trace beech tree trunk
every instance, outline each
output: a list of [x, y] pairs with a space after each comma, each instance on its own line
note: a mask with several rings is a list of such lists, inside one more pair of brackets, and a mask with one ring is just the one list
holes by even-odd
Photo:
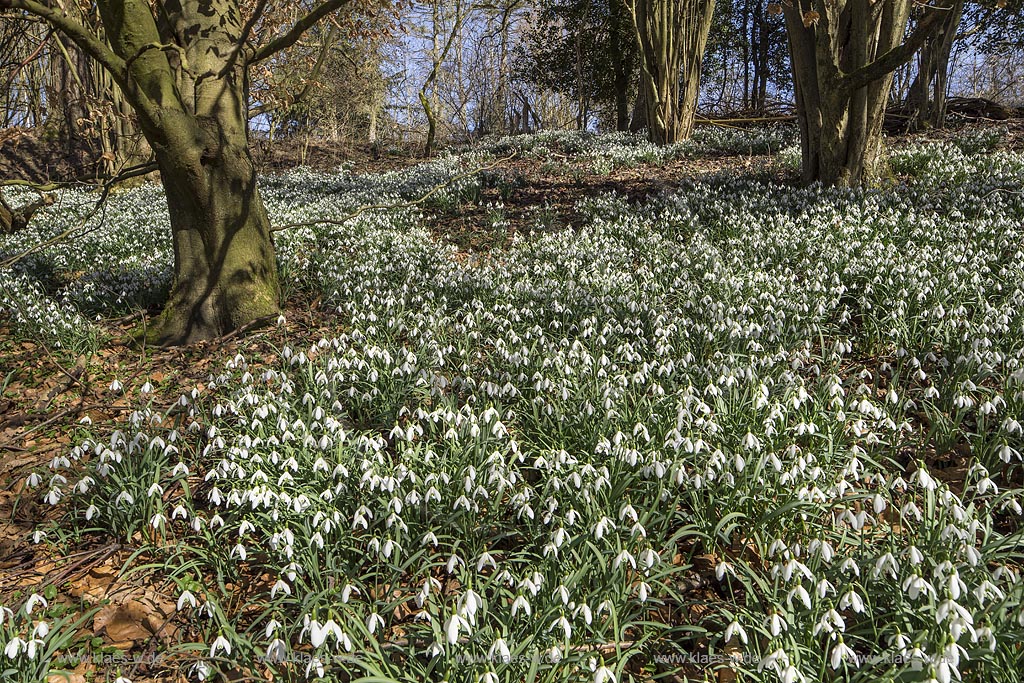
[[689, 137], [692, 131], [699, 85], [701, 67], [714, 8], [714, 0], [631, 0], [629, 7], [640, 49], [642, 99], [646, 109], [646, 121], [651, 141], [660, 144], [669, 144]]
[[920, 46], [936, 29], [945, 7], [932, 10], [920, 21], [912, 34], [904, 40], [913, 0], [838, 0], [826, 3], [819, 0], [796, 0], [792, 3], [775, 6], [784, 13], [789, 41], [802, 153], [802, 178], [805, 183], [818, 182], [828, 185], [852, 186], [871, 183], [880, 176], [884, 165], [882, 124], [895, 69], [909, 60]]
[[161, 344], [189, 343], [222, 335], [255, 320], [276, 314], [278, 310], [278, 279], [269, 221], [256, 184], [256, 173], [244, 136], [240, 139], [215, 120], [207, 119], [205, 130], [201, 120], [184, 120], [181, 133], [191, 128], [187, 137], [204, 141], [196, 148], [155, 147], [161, 176], [168, 201], [173, 243], [175, 276], [168, 301], [156, 325], [151, 341]]
[[[275, 315], [279, 310], [279, 287], [269, 221], [257, 188], [255, 168], [249, 152], [245, 73], [241, 63], [226, 62], [243, 29], [238, 6], [230, 0], [213, 0], [213, 12], [203, 9], [209, 2], [184, 0], [179, 13], [168, 17], [162, 36], [145, 0], [99, 3], [105, 26], [133, 24], [135, 31], [116, 33], [110, 40], [113, 50], [127, 60], [135, 56], [131, 66], [134, 83], [147, 94], [145, 102], [134, 103], [144, 135], [154, 151], [168, 202], [174, 253], [174, 277], [167, 305], [152, 326], [149, 341], [163, 345], [186, 344], [223, 335], [255, 320]], [[174, 41], [182, 50], [161, 51], [144, 46]], [[194, 32], [207, 36], [203, 41], [189, 39]], [[139, 94], [128, 91], [126, 97], [139, 100]]]
[[218, 336], [278, 312], [278, 278], [269, 221], [256, 184], [256, 171], [248, 148], [247, 68], [294, 44], [305, 31], [350, 0], [322, 0], [285, 30], [254, 48], [251, 30], [259, 15], [249, 25], [242, 21], [239, 0], [177, 0], [153, 5], [147, 0], [97, 0], [104, 38], [64, 11], [37, 0], [0, 0], [0, 8], [13, 8], [40, 19], [68, 37], [108, 72], [137, 116], [140, 130], [154, 152], [168, 201], [174, 256], [174, 277], [167, 305], [150, 329], [150, 340], [163, 344], [182, 344]]

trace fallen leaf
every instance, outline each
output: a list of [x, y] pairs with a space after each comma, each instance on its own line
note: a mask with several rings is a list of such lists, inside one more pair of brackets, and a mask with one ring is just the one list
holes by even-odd
[[155, 632], [146, 625], [146, 621], [151, 612], [150, 608], [137, 600], [130, 600], [123, 605], [112, 605], [104, 608], [94, 616], [94, 633], [104, 632], [109, 639], [118, 643], [140, 641], [148, 638]]

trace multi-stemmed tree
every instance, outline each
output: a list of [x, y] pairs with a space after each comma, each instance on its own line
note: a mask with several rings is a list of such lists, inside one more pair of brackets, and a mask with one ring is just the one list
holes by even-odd
[[640, 101], [644, 104], [649, 137], [655, 143], [666, 144], [690, 137], [692, 130], [699, 90], [701, 66], [714, 11], [715, 0], [625, 0], [632, 18], [640, 51]]
[[153, 341], [165, 344], [180, 344], [218, 336], [279, 311], [279, 293], [276, 264], [269, 221], [257, 188], [256, 172], [248, 146], [248, 70], [294, 44], [306, 30], [350, 1], [324, 0], [288, 10], [296, 15], [275, 33], [269, 0], [257, 0], [245, 17], [239, 0], [97, 0], [103, 37], [57, 6], [42, 0], [0, 0], [0, 7], [18, 10], [42, 20], [72, 41], [111, 75], [137, 116], [140, 128], [153, 150], [168, 202], [174, 253], [174, 280], [167, 305], [153, 328]]
[[895, 69], [909, 61], [927, 39], [939, 29], [954, 0], [937, 0], [945, 4], [920, 7], [923, 16], [908, 36], [907, 27], [916, 0], [786, 0], [781, 4], [772, 4], [771, 11], [784, 15], [788, 33], [802, 151], [802, 175], [805, 182], [819, 181], [829, 185], [857, 185], [870, 182], [879, 175], [883, 161], [882, 125]]

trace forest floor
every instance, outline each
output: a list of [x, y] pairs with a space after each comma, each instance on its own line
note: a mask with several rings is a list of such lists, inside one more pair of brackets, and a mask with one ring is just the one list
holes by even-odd
[[[85, 419], [95, 426], [120, 424], [135, 406], [111, 404], [108, 387], [117, 378], [125, 396], [137, 396], [144, 383], [153, 385], [153, 394], [169, 402], [156, 407], [170, 408], [179, 387], [200, 386], [237, 353], [251, 359], [253, 372], [259, 370], [259, 358], [270, 359], [290, 340], [329, 338], [345, 325], [333, 307], [298, 292], [284, 302], [283, 313], [288, 323], [181, 348], [140, 347], [135, 341], [141, 316], [94, 321], [109, 342], [94, 355], [65, 358], [37, 342], [21, 340], [0, 320], [0, 381], [5, 382], [0, 402], [0, 595], [49, 594], [53, 589], [103, 606], [91, 614], [84, 630], [93, 632], [98, 660], [67, 667], [73, 674], [52, 676], [47, 683], [91, 683], [112, 670], [110, 663], [124, 662], [123, 673], [133, 682], [187, 680], [169, 672], [175, 663], [155, 657], [160, 641], [172, 642], [187, 625], [174, 615], [175, 594], [167, 585], [154, 584], [147, 572], [125, 572], [143, 561], [131, 545], [87, 543], [70, 554], [55, 553], [55, 546], [33, 543], [32, 531], [44, 521], [58, 518], [53, 508], [24, 493], [26, 477], [69, 451], [72, 435]], [[616, 191], [637, 205], [683, 181], [728, 170], [773, 175], [780, 181], [792, 181], [764, 156], [724, 156], [676, 160], [598, 173], [583, 163], [513, 159], [498, 167], [520, 181], [510, 195], [493, 188], [483, 190], [483, 199], [431, 214], [426, 224], [437, 238], [454, 244], [465, 253], [481, 253], [510, 244], [516, 234], [527, 236], [533, 231], [539, 207], [550, 213], [549, 228], [555, 230], [579, 223], [575, 208], [579, 199]], [[366, 150], [344, 159], [355, 173], [374, 173], [402, 169], [423, 161], [413, 156], [399, 155], [375, 159]], [[286, 171], [300, 155], [283, 144], [274, 161], [262, 160], [264, 169]], [[339, 158], [318, 146], [308, 153], [314, 168], [332, 169]], [[505, 207], [504, 227], [496, 230], [487, 216], [498, 203]], [[695, 586], [706, 586], [714, 568], [707, 564], [691, 578]], [[71, 605], [55, 610], [61, 618], [78, 618]]]
[[[177, 589], [156, 571], [162, 560], [138, 549], [146, 544], [115, 542], [84, 533], [61, 544], [34, 543], [33, 532], [44, 521], [60, 514], [33, 495], [23, 495], [28, 476], [68, 453], [80, 424], [117, 425], [137, 406], [130, 401], [112, 402], [109, 388], [115, 380], [121, 384], [123, 397], [139, 396], [144, 387], [155, 397], [155, 408], [170, 409], [185, 387], [201, 386], [239, 353], [249, 359], [251, 374], [258, 375], [262, 358], [272, 367], [279, 350], [288, 343], [301, 345], [334, 335], [347, 324], [335, 306], [308, 292], [294, 291], [284, 303], [284, 323], [182, 348], [169, 349], [140, 346], [133, 339], [151, 310], [128, 316], [93, 321], [107, 341], [96, 352], [73, 357], [18, 334], [0, 320], [0, 594], [6, 598], [31, 593], [54, 597], [59, 594], [82, 599], [96, 607], [83, 613], [71, 602], [50, 605], [48, 614], [55, 621], [85, 618], [82, 630], [96, 659], [66, 666], [72, 673], [48, 678], [48, 682], [88, 683], [109, 680], [115, 671], [131, 681], [185, 681], [172, 660], [161, 659], [162, 645], [195, 636], [192, 624], [175, 609]], [[576, 204], [582, 199], [614, 192], [637, 207], [687, 181], [725, 172], [762, 177], [784, 186], [796, 185], [796, 177], [766, 156], [724, 154], [596, 171], [592, 164], [573, 160], [513, 158], [498, 168], [508, 184], [484, 188], [477, 200], [430, 212], [425, 224], [438, 240], [453, 244], [464, 257], [482, 256], [536, 233], [539, 212], [550, 231], [581, 227]], [[300, 151], [286, 147], [259, 156], [263, 168], [279, 172], [301, 159], [326, 170], [344, 164], [355, 173], [378, 173], [407, 167], [422, 161], [403, 154], [374, 159], [367, 149], [343, 157], [322, 145]], [[25, 133], [0, 139], [0, 177], [24, 177], [39, 181], [69, 172], [73, 165], [66, 160], [50, 159], [44, 145]], [[969, 454], [953, 450], [930, 461], [955, 488], [961, 486]], [[710, 556], [695, 563], [689, 573], [695, 597], [713, 582], [715, 568]], [[1006, 142], [1007, 149], [1024, 150], [1024, 124], [1014, 122]], [[927, 138], [944, 139], [945, 132]], [[732, 680], [720, 671], [720, 681]]]

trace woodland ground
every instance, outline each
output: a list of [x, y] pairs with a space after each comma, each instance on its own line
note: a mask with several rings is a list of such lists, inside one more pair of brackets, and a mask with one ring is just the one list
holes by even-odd
[[[304, 679], [319, 672], [310, 658], [330, 645], [353, 661], [319, 658], [328, 679], [569, 680], [796, 680], [899, 679], [1012, 680], [1022, 672], [1019, 509], [1022, 385], [1021, 273], [1022, 147], [1018, 129], [1001, 127], [900, 142], [887, 187], [864, 194], [795, 189], [793, 130], [723, 132], [666, 155], [631, 139], [565, 135], [507, 140], [422, 165], [379, 159], [341, 171], [298, 169], [267, 178], [265, 193], [275, 225], [329, 217], [343, 226], [300, 227], [278, 234], [286, 294], [282, 322], [182, 349], [142, 348], [132, 341], [167, 285], [165, 236], [131, 231], [160, 222], [158, 188], [118, 192], [73, 257], [52, 246], [7, 271], [0, 296], [0, 589], [0, 648], [0, 680], [197, 680], [222, 667], [228, 680]], [[80, 192], [42, 213], [36, 233], [0, 243], [0, 261], [81, 219], [88, 194]], [[285, 524], [256, 514], [255, 490], [238, 483], [268, 460]], [[360, 541], [336, 556], [305, 552], [341, 532]], [[319, 481], [333, 468], [337, 484], [292, 487], [289, 473]], [[360, 212], [359, 206], [407, 202], [441, 189], [417, 206]], [[302, 656], [272, 667], [258, 658], [286, 651]], [[26, 600], [35, 593], [48, 603], [26, 616]], [[90, 271], [88, 259], [110, 247], [115, 252]], [[965, 269], [935, 272], [964, 253]], [[77, 664], [57, 657], [71, 651], [94, 658]], [[448, 513], [430, 513], [431, 490]], [[956, 214], [979, 235], [960, 234]], [[779, 523], [778, 508], [803, 523]], [[905, 599], [920, 592], [930, 608]], [[94, 489], [71, 490], [86, 476]]]

